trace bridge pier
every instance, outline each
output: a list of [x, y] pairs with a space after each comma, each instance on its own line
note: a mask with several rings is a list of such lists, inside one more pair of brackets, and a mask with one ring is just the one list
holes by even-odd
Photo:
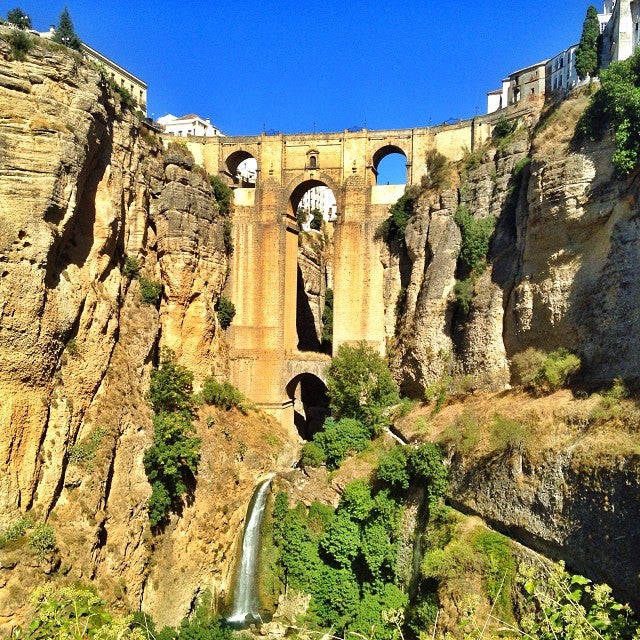
[[255, 189], [236, 188], [232, 215], [234, 251], [226, 293], [236, 306], [236, 315], [227, 335], [230, 351], [230, 381], [252, 401], [288, 424], [293, 424], [294, 408], [289, 386], [296, 377], [306, 373], [323, 380], [328, 356], [297, 352], [296, 316], [298, 233], [295, 213], [303, 193], [312, 186], [325, 185], [333, 191], [337, 208], [334, 236], [334, 276], [333, 347], [363, 341], [384, 354], [386, 342], [383, 270], [380, 241], [375, 239], [376, 230], [402, 192], [404, 187], [376, 185], [377, 165], [388, 153], [403, 153], [407, 160], [408, 184], [419, 184], [425, 170], [427, 152], [436, 149], [452, 160], [460, 160], [465, 152], [490, 136], [492, 119], [475, 118], [449, 126], [418, 129], [262, 136], [186, 139], [186, 144], [207, 172], [225, 177], [232, 187], [236, 184], [236, 170], [241, 159], [254, 158], [257, 164]]

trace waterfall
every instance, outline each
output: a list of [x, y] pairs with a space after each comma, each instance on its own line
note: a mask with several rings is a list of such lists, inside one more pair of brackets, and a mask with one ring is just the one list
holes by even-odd
[[261, 482], [256, 489], [249, 505], [243, 536], [241, 560], [236, 580], [233, 598], [233, 608], [227, 620], [232, 623], [242, 623], [260, 619], [259, 603], [257, 591], [257, 584], [258, 556], [260, 541], [260, 532], [271, 476]]

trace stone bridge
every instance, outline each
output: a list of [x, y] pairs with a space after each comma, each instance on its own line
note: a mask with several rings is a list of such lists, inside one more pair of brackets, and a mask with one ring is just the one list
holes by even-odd
[[[295, 214], [302, 197], [311, 187], [323, 185], [331, 188], [336, 200], [337, 215], [333, 224], [333, 350], [342, 344], [364, 341], [384, 354], [388, 332], [383, 291], [383, 268], [380, 242], [374, 239], [376, 229], [388, 215], [388, 209], [405, 190], [405, 185], [377, 185], [376, 180], [380, 161], [393, 152], [406, 156], [406, 185], [420, 184], [428, 152], [435, 149], [454, 161], [489, 138], [493, 117], [485, 116], [447, 126], [413, 129], [327, 133], [184, 139], [198, 163], [211, 174], [218, 174], [234, 189], [233, 228], [234, 251], [226, 294], [234, 303], [237, 313], [228, 331], [231, 382], [257, 403], [291, 425], [297, 382], [324, 381], [324, 372], [330, 357], [299, 351], [296, 320], [298, 287], [298, 230]], [[245, 159], [254, 158], [257, 166], [254, 184], [245, 184], [238, 177], [238, 168]]]

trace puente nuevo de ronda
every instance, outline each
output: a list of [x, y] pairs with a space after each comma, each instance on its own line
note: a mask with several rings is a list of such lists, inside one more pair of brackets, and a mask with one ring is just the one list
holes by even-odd
[[[227, 332], [230, 361], [230, 381], [258, 405], [289, 425], [294, 421], [294, 393], [299, 384], [304, 405], [306, 395], [312, 399], [324, 385], [329, 355], [298, 350], [297, 326], [298, 226], [295, 214], [304, 194], [312, 187], [328, 186], [335, 196], [337, 208], [333, 238], [333, 290], [334, 294], [333, 347], [364, 342], [385, 353], [385, 309], [380, 241], [375, 239], [376, 228], [389, 216], [389, 208], [404, 193], [405, 185], [376, 185], [378, 163], [390, 153], [405, 155], [407, 171], [406, 186], [419, 185], [426, 171], [426, 153], [435, 149], [454, 162], [463, 158], [465, 153], [483, 144], [491, 134], [492, 126], [501, 115], [489, 114], [451, 124], [425, 128], [330, 133], [180, 138], [207, 173], [220, 175], [234, 189], [233, 224], [234, 249], [226, 294], [236, 306], [236, 317]], [[249, 188], [234, 183], [239, 164], [252, 157], [257, 163], [256, 183]], [[507, 118], [524, 117], [532, 106], [508, 113]], [[166, 144], [175, 137], [165, 136]]]

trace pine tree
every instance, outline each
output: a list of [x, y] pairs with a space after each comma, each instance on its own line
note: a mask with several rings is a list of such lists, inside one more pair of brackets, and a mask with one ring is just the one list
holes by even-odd
[[579, 78], [583, 79], [589, 75], [593, 75], [598, 70], [598, 43], [600, 32], [597, 8], [592, 5], [588, 7], [584, 23], [581, 38], [576, 53], [576, 60], [575, 65]]
[[81, 42], [74, 29], [72, 21], [67, 7], [65, 7], [60, 16], [58, 25], [52, 40], [73, 49], [80, 51], [81, 47]]
[[19, 8], [16, 8], [9, 11], [7, 15], [7, 19], [9, 23], [14, 25], [23, 30], [32, 28], [31, 18], [23, 11]]

